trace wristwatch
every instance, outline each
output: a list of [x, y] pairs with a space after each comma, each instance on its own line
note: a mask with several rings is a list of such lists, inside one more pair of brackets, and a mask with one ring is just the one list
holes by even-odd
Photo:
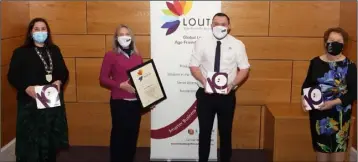
[[232, 86], [232, 90], [236, 91], [235, 90], [239, 87], [238, 86], [231, 83], [230, 85]]

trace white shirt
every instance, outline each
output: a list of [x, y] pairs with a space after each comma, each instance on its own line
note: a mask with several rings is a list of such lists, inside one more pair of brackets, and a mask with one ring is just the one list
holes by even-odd
[[[245, 46], [243, 42], [228, 34], [226, 37], [221, 40], [220, 70], [220, 72], [228, 73], [228, 83], [231, 84], [234, 80], [237, 74], [238, 69], [236, 68], [243, 69], [248, 69], [250, 66], [246, 52]], [[201, 74], [205, 77], [207, 77], [207, 72], [214, 72], [215, 53], [218, 40], [211, 34], [207, 36], [199, 38], [196, 42], [194, 46], [193, 52], [190, 61], [189, 66], [194, 67], [200, 67]], [[199, 86], [203, 88], [203, 84], [202, 86], [199, 82]]]

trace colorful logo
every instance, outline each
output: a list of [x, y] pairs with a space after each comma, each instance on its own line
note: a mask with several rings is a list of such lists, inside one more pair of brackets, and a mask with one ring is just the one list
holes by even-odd
[[188, 129], [188, 133], [189, 135], [193, 135], [194, 134], [194, 130], [192, 129]]
[[141, 68], [139, 71], [138, 69], [137, 75], [140, 77], [138, 78], [140, 82], [141, 81], [143, 80], [143, 77], [142, 73], [143, 75], [143, 70]]
[[179, 21], [180, 16], [186, 15], [191, 9], [192, 7], [192, 1], [182, 1], [174, 0], [173, 3], [167, 2], [166, 3], [168, 9], [163, 9], [162, 11], [164, 14], [163, 18], [165, 22], [161, 27], [162, 28], [167, 29], [166, 35], [169, 35], [175, 32], [179, 26], [180, 24], [180, 19]]

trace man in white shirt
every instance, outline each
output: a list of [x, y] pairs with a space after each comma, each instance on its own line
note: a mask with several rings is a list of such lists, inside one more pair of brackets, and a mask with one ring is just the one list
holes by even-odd
[[[230, 19], [225, 13], [218, 13], [213, 17], [212, 24], [212, 28], [213, 34], [206, 37], [203, 37], [197, 40], [194, 47], [189, 66], [193, 77], [200, 82], [198, 91], [196, 92], [197, 102], [197, 112], [199, 124], [199, 162], [207, 162], [210, 151], [212, 129], [215, 116], [216, 113], [218, 117], [218, 126], [220, 138], [220, 161], [225, 162], [230, 161], [232, 152], [231, 136], [233, 119], [236, 102], [235, 91], [248, 77], [250, 64], [249, 64], [246, 52], [245, 45], [239, 40], [228, 34], [230, 31]], [[207, 83], [208, 75], [210, 72], [227, 74], [227, 93], [222, 94], [210, 92], [205, 89]]]

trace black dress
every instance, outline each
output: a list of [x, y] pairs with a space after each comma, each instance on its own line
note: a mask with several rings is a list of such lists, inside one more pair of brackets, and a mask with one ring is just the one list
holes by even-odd
[[[47, 48], [50, 52], [53, 63], [53, 80], [49, 83], [45, 77], [46, 74], [44, 65], [40, 58], [33, 47], [20, 47], [14, 50], [13, 56], [12, 56], [8, 73], [8, 82], [17, 89], [17, 112], [16, 135], [16, 162], [52, 162], [56, 161], [56, 152], [60, 149], [69, 147], [68, 134], [68, 130], [63, 92], [63, 86], [61, 86], [60, 96], [61, 102], [61, 106], [59, 107], [44, 109], [37, 109], [36, 101], [26, 94], [25, 90], [28, 86], [35, 85], [43, 85], [50, 84], [59, 79], [64, 85], [68, 79], [68, 71], [59, 48], [56, 46], [52, 46]], [[49, 60], [44, 47], [38, 49], [43, 55], [45, 61], [49, 64]]]
[[310, 62], [307, 76], [302, 86], [301, 96], [303, 93], [303, 88], [315, 86], [319, 86], [323, 94], [323, 100], [326, 101], [338, 98], [342, 101], [342, 104], [336, 105], [331, 109], [322, 111], [314, 109], [309, 112], [313, 149], [318, 152], [330, 153], [339, 152], [346, 152], [347, 150], [349, 133], [350, 130], [352, 106], [357, 97], [357, 70], [356, 65], [347, 58], [341, 61], [333, 62], [326, 62], [315, 56]]

